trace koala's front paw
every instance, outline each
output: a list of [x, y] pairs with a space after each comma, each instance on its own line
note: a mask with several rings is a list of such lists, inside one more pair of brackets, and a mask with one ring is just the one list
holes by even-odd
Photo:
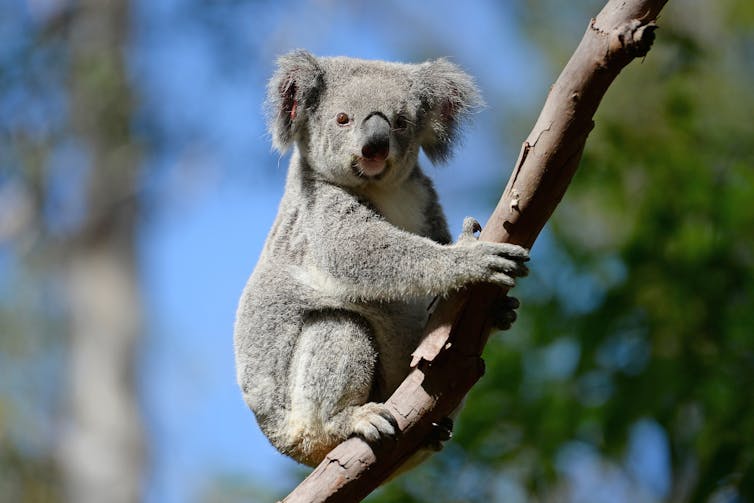
[[517, 298], [507, 296], [502, 298], [500, 302], [494, 306], [491, 315], [493, 326], [496, 330], [508, 330], [516, 319], [517, 317], [516, 309], [520, 306], [520, 304]]
[[352, 417], [352, 431], [369, 442], [376, 442], [385, 437], [395, 437], [397, 430], [397, 425], [395, 419], [384, 404], [371, 402], [354, 409]]
[[463, 283], [486, 282], [505, 287], [513, 287], [515, 283], [514, 277], [521, 277], [528, 274], [528, 269], [524, 263], [529, 260], [528, 250], [518, 245], [480, 241], [473, 234], [482, 228], [475, 219], [467, 217], [464, 221], [463, 230], [455, 246], [462, 256], [459, 265]]

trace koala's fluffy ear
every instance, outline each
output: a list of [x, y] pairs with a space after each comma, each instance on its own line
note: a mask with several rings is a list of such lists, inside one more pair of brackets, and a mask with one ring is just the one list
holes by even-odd
[[315, 57], [307, 51], [299, 50], [280, 57], [277, 62], [277, 68], [268, 85], [266, 106], [268, 113], [268, 126], [272, 137], [273, 145], [279, 152], [283, 153], [289, 148], [297, 133], [305, 122], [308, 111], [315, 107], [319, 96], [324, 86], [324, 72]]
[[432, 162], [443, 162], [451, 155], [453, 147], [460, 133], [460, 125], [471, 113], [484, 105], [479, 91], [471, 77], [454, 64], [444, 59], [440, 59], [419, 65], [414, 86], [419, 97], [424, 115], [424, 129], [420, 141], [425, 153]]

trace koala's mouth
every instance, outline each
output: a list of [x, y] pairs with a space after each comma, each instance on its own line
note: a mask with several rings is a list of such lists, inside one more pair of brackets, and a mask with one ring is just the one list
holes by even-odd
[[351, 167], [354, 173], [361, 178], [364, 178], [372, 180], [378, 180], [384, 177], [390, 166], [390, 162], [386, 160], [371, 160], [360, 157], [356, 157], [352, 162]]

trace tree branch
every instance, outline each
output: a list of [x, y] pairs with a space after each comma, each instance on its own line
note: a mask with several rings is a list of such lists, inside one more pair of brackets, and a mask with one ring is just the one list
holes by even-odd
[[[592, 117], [607, 89], [617, 75], [632, 59], [646, 55], [654, 38], [654, 21], [667, 0], [609, 0], [597, 17], [591, 21], [581, 42], [551, 89], [537, 122], [525, 142], [501, 199], [481, 234], [480, 239], [531, 246], [564, 194], [579, 163], [587, 137], [593, 127]], [[352, 502], [364, 498], [418, 450], [430, 432], [432, 423], [450, 414], [484, 372], [484, 363], [480, 356], [490, 331], [487, 314], [495, 300], [506, 292], [487, 285], [479, 285], [448, 297], [440, 303], [429, 321], [425, 338], [414, 353], [411, 372], [386, 403], [398, 422], [400, 433], [395, 442], [371, 446], [359, 438], [351, 438], [334, 449], [296, 489], [285, 498], [284, 502]]]

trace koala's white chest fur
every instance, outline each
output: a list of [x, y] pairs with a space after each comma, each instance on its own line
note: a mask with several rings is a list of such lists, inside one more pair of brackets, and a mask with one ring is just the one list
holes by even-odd
[[371, 185], [359, 190], [376, 208], [385, 219], [398, 228], [419, 235], [425, 227], [425, 211], [430, 197], [425, 185], [413, 180], [409, 180], [397, 186], [383, 187]]

